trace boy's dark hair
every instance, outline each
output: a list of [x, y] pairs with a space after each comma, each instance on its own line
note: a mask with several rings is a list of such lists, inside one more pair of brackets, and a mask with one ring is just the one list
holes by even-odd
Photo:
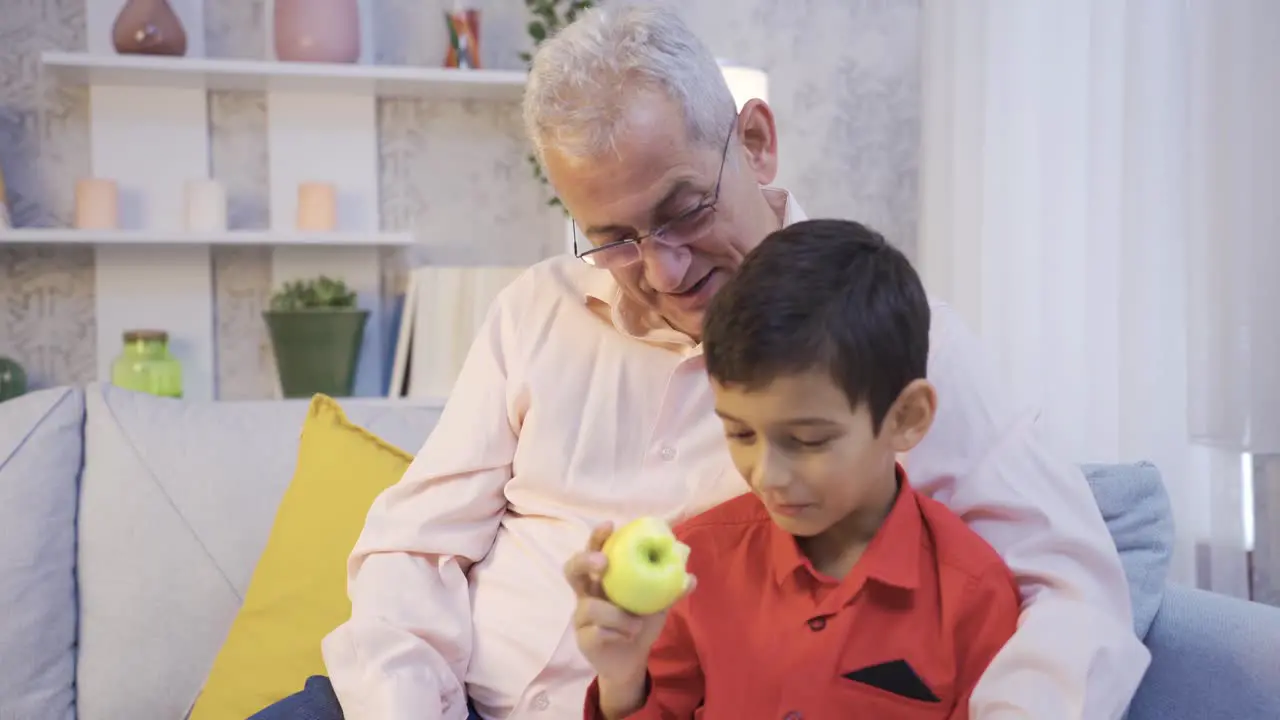
[[844, 220], [811, 220], [795, 223], [771, 234], [745, 258], [739, 270], [716, 294], [704, 321], [703, 343], [708, 374], [719, 383], [757, 388], [781, 376], [824, 368], [842, 389], [852, 409], [867, 402], [877, 434], [890, 407], [908, 383], [926, 376], [930, 314], [929, 304], [920, 279], [907, 258], [878, 233], [858, 223]]

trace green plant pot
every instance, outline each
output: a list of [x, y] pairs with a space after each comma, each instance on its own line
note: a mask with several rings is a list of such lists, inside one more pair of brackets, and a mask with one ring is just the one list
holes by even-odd
[[319, 393], [335, 397], [348, 397], [352, 394], [363, 335], [369, 312], [355, 309], [318, 309], [297, 311], [267, 311], [263, 313], [271, 338], [283, 394], [286, 398], [307, 398]]

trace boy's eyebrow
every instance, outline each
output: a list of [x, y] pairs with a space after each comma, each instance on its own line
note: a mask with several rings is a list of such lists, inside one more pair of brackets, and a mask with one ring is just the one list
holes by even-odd
[[716, 415], [723, 419], [728, 420], [734, 422], [742, 422], [741, 420], [727, 413], [722, 411], [718, 408], [715, 408], [714, 411]]
[[837, 423], [828, 419], [815, 417], [803, 417], [799, 418], [794, 418], [785, 420], [780, 424], [806, 426], [819, 426], [836, 425]]
[[[799, 417], [778, 421], [777, 424], [782, 424], [794, 426], [827, 426], [836, 425], [837, 423], [828, 419], [816, 417]], [[733, 422], [744, 423], [739, 419], [716, 408], [714, 413], [723, 419]]]

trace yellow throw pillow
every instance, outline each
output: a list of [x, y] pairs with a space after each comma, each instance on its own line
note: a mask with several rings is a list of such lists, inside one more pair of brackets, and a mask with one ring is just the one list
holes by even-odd
[[280, 505], [265, 549], [254, 571], [245, 599], [191, 714], [189, 720], [243, 720], [271, 703], [301, 690], [307, 677], [326, 674], [321, 653], [321, 639], [349, 617], [351, 607], [346, 590], [346, 560], [362, 529], [369, 508], [378, 494], [401, 479], [413, 457], [349, 421], [336, 401], [318, 394], [313, 400], [302, 431], [295, 474]]

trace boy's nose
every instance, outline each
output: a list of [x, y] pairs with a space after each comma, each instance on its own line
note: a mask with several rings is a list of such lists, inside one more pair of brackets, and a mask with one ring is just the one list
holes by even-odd
[[789, 483], [789, 474], [786, 470], [784, 461], [777, 457], [776, 453], [766, 446], [758, 454], [753, 470], [752, 484], [759, 490], [785, 488]]

